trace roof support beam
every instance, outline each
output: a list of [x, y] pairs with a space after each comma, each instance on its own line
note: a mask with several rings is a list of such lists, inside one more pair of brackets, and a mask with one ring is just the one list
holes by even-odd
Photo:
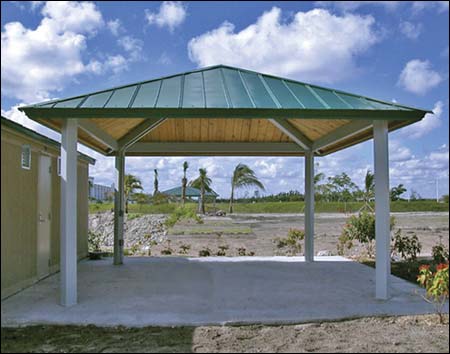
[[287, 143], [255, 142], [251, 143], [245, 142], [195, 142], [178, 143], [174, 142], [139, 142], [127, 149], [127, 154], [151, 153], [174, 154], [186, 155], [193, 154], [197, 155], [200, 154], [208, 155], [215, 154], [270, 154], [272, 155], [281, 154], [303, 155], [304, 150], [295, 143]]
[[307, 138], [306, 136], [290, 123], [286, 119], [270, 119], [268, 120], [285, 134], [289, 136], [294, 142], [300, 146], [305, 150], [310, 150], [312, 146], [312, 141]]
[[96, 124], [88, 120], [78, 120], [78, 127], [84, 131], [92, 137], [101, 143], [107, 146], [112, 150], [117, 151], [119, 146], [117, 141], [111, 136], [104, 131], [99, 128]]
[[373, 121], [369, 120], [357, 120], [338, 128], [332, 132], [318, 139], [313, 143], [312, 148], [315, 151], [319, 150], [329, 145], [336, 143], [349, 137], [359, 133], [373, 126]]
[[145, 120], [134, 128], [119, 140], [118, 144], [119, 146], [119, 150], [126, 150], [155, 128], [165, 121], [165, 118], [150, 118]]

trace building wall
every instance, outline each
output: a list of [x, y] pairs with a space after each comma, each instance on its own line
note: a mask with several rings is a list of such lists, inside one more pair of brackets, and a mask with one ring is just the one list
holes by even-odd
[[[40, 154], [50, 155], [52, 162], [52, 195], [51, 246], [50, 272], [55, 272], [59, 270], [60, 212], [60, 178], [57, 174], [57, 159], [60, 149], [31, 139], [27, 136], [2, 127], [1, 136], [1, 297], [4, 298], [37, 281], [37, 211], [38, 159]], [[78, 211], [78, 255], [80, 259], [86, 257], [88, 252], [87, 238], [88, 232], [88, 162], [79, 159], [78, 166]], [[22, 144], [29, 144], [32, 150], [31, 169], [27, 170], [21, 168], [21, 150]]]

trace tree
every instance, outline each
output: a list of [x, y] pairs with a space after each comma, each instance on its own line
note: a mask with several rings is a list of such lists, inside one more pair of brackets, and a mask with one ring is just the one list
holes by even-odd
[[143, 190], [143, 188], [141, 182], [139, 178], [133, 175], [129, 174], [126, 174], [124, 178], [124, 186], [125, 206], [125, 212], [128, 213], [128, 202], [130, 197], [134, 192], [136, 189]]
[[212, 190], [210, 186], [212, 182], [211, 179], [207, 176], [207, 172], [206, 169], [200, 168], [199, 171], [199, 176], [194, 180], [189, 183], [189, 186], [199, 189], [200, 191], [199, 212], [203, 214], [205, 214], [205, 193], [207, 192], [211, 192]]
[[183, 164], [183, 170], [182, 187], [182, 203], [184, 206], [186, 199], [186, 189], [187, 183], [186, 172], [189, 166], [187, 161], [186, 160]]
[[155, 196], [159, 193], [158, 186], [159, 185], [158, 178], [158, 170], [156, 169], [154, 169], [154, 196]]
[[133, 196], [134, 199], [139, 206], [139, 211], [143, 210], [142, 209], [142, 205], [150, 203], [151, 197], [148, 195], [144, 193], [134, 193]]
[[392, 201], [397, 201], [399, 200], [401, 195], [407, 191], [403, 184], [399, 184], [398, 186], [391, 188], [390, 193], [391, 202]]
[[367, 209], [371, 211], [373, 211], [372, 207], [371, 207], [370, 203], [374, 197], [375, 193], [375, 189], [374, 174], [369, 170], [367, 170], [365, 178], [364, 189], [362, 192], [363, 203], [364, 201], [363, 209]]
[[355, 191], [356, 191], [357, 187], [356, 185], [346, 173], [344, 173], [332, 177], [328, 177], [328, 183], [329, 187], [330, 199], [334, 201], [342, 201], [346, 202], [351, 200]]
[[259, 181], [254, 172], [250, 167], [244, 164], [239, 163], [234, 170], [231, 182], [231, 192], [229, 209], [229, 213], [233, 213], [234, 192], [237, 189], [245, 187], [255, 186], [263, 190], [264, 190], [263, 184]]

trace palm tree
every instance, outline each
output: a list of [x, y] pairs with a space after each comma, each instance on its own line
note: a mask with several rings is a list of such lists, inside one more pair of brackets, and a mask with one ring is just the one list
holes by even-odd
[[374, 191], [375, 187], [374, 178], [374, 174], [369, 170], [367, 170], [365, 178], [364, 188], [363, 195], [363, 200], [364, 204], [362, 208], [363, 209], [369, 209], [369, 211], [373, 211], [373, 209], [370, 204], [371, 201], [374, 197]]
[[205, 214], [205, 192], [210, 192], [212, 191], [211, 186], [212, 181], [211, 180], [207, 175], [207, 173], [206, 169], [200, 168], [199, 171], [199, 177], [189, 183], [189, 186], [199, 189], [200, 189], [200, 194], [199, 209], [198, 211], [203, 214]]
[[158, 186], [159, 185], [158, 178], [158, 170], [156, 169], [154, 169], [154, 196], [155, 196], [159, 193]]
[[183, 206], [185, 204], [186, 196], [186, 189], [187, 183], [186, 172], [189, 166], [187, 161], [186, 160], [183, 164], [183, 170], [182, 187], [182, 202]]
[[128, 213], [128, 205], [129, 197], [133, 194], [136, 189], [143, 190], [143, 188], [141, 182], [139, 178], [133, 175], [129, 174], [126, 174], [124, 178], [124, 185], [125, 205], [125, 212]]
[[239, 163], [234, 170], [231, 182], [231, 192], [229, 209], [229, 213], [233, 213], [233, 209], [234, 195], [235, 190], [244, 187], [255, 186], [263, 190], [264, 190], [264, 186], [258, 179], [255, 175], [254, 171], [248, 166], [244, 164]]

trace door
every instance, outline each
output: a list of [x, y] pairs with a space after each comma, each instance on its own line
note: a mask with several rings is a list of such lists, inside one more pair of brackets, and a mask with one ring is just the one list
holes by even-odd
[[47, 276], [50, 272], [50, 260], [51, 254], [50, 250], [51, 234], [51, 175], [51, 157], [42, 155], [39, 158], [38, 183], [38, 221], [37, 244], [37, 275], [39, 279]]

